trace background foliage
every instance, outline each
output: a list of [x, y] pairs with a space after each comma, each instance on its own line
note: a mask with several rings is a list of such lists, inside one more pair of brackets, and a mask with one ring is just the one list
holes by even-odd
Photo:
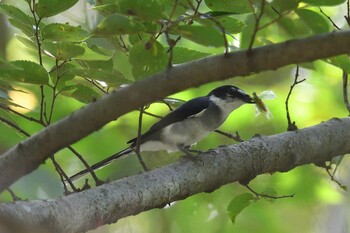
[[[2, 21], [2, 53], [0, 59], [0, 120], [5, 124], [0, 124], [0, 151], [5, 151], [25, 138], [111, 91], [166, 69], [171, 63], [175, 65], [215, 54], [285, 41], [289, 39], [301, 38], [335, 30], [345, 30], [349, 24], [349, 3], [342, 0], [276, 0], [270, 1], [234, 0], [230, 1], [200, 0], [102, 0], [96, 1], [60, 0], [2, 1], [0, 5], [1, 18], [6, 15], [8, 22]], [[113, 225], [100, 228], [94, 232], [297, 232], [328, 232], [346, 228], [348, 224], [348, 193], [331, 181], [324, 169], [308, 164], [288, 172], [259, 176], [250, 183], [255, 190], [281, 194], [295, 194], [294, 198], [255, 201], [255, 197], [238, 184], [227, 185], [211, 193], [199, 194], [172, 204], [164, 209], [157, 209], [124, 219]], [[295, 87], [289, 102], [291, 116], [299, 128], [310, 126], [333, 117], [343, 117], [348, 115], [342, 96], [342, 75], [350, 72], [350, 63], [347, 55], [300, 65], [299, 79], [307, 79]], [[185, 100], [205, 94], [219, 85], [230, 84], [238, 86], [249, 93], [273, 90], [277, 95], [276, 99], [267, 103], [274, 117], [269, 120], [260, 115], [256, 116], [253, 106], [244, 106], [234, 112], [220, 129], [232, 133], [238, 131], [243, 139], [247, 140], [256, 134], [270, 135], [286, 131], [287, 127], [285, 100], [295, 78], [296, 66], [289, 66], [282, 69], [205, 85], [197, 89], [186, 90], [171, 97]], [[59, 152], [36, 171], [18, 181], [10, 188], [19, 196], [30, 200], [53, 198], [61, 195], [64, 191], [59, 174], [55, 171], [54, 160], [69, 176], [85, 167], [68, 147]], [[109, 124], [99, 131], [71, 146], [91, 165], [125, 147], [125, 142], [137, 134], [138, 112], [132, 112]], [[101, 180], [122, 178], [143, 171], [136, 157], [132, 155], [96, 172]], [[153, 153], [143, 153], [146, 164], [152, 169], [179, 160], [180, 153], [157, 152]], [[231, 139], [215, 133], [197, 144], [196, 148], [206, 150], [225, 144], [236, 143]], [[349, 163], [345, 157], [336, 175], [343, 185], [348, 185]], [[164, 103], [154, 103], [145, 111], [161, 116], [170, 111]], [[145, 131], [158, 118], [145, 114], [142, 127]], [[234, 216], [234, 208], [244, 205], [233, 226], [230, 217]], [[12, 201], [10, 193], [6, 191], [0, 195], [1, 202]], [[80, 188], [85, 184], [83, 180], [76, 182], [76, 188]], [[89, 177], [89, 185], [94, 185], [93, 179]], [[230, 205], [231, 201], [238, 198], [238, 202]]]

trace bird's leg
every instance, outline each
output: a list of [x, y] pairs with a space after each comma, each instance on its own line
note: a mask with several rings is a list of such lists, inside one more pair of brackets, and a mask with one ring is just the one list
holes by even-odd
[[192, 159], [196, 160], [200, 158], [199, 157], [191, 153], [197, 153], [197, 155], [201, 153], [202, 153], [202, 151], [196, 150], [194, 150], [190, 149], [190, 146], [178, 146], [178, 149], [186, 155], [181, 156], [183, 157], [182, 158], [194, 160]]

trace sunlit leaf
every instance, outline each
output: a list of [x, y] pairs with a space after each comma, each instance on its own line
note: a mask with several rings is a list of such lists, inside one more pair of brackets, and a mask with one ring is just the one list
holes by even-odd
[[257, 200], [256, 199], [251, 193], [243, 193], [243, 194], [236, 196], [230, 203], [227, 208], [227, 214], [230, 218], [232, 223], [235, 224], [236, 217], [246, 208], [252, 203]]
[[303, 2], [317, 6], [336, 6], [341, 4], [345, 2], [347, 0], [302, 0], [302, 2]]
[[224, 35], [216, 29], [212, 27], [208, 26], [192, 25], [182, 25], [175, 28], [171, 31], [199, 44], [207, 46], [219, 47], [224, 46]]
[[67, 60], [84, 54], [85, 50], [81, 47], [72, 43], [67, 42], [55, 41], [51, 42], [47, 41], [43, 41], [45, 42], [42, 42], [43, 48], [48, 54], [53, 56], [54, 57], [58, 60]]
[[76, 4], [79, 0], [39, 0], [36, 4], [35, 8], [35, 12], [37, 13], [40, 18], [45, 18], [53, 16], [58, 14], [62, 12], [67, 10]]
[[311, 10], [305, 9], [299, 9], [295, 11], [298, 15], [313, 32], [317, 34], [322, 33], [329, 32], [330, 30], [330, 25], [328, 21], [321, 15], [318, 13]]
[[175, 46], [172, 51], [173, 55], [172, 61], [174, 64], [178, 64], [187, 62], [201, 58], [211, 55], [208, 53], [201, 52], [199, 51], [193, 50], [183, 47]]
[[116, 4], [112, 3], [113, 4], [97, 5], [92, 8], [92, 9], [96, 10], [101, 14], [105, 16], [111, 14], [117, 13], [119, 12], [119, 8]]
[[250, 13], [252, 12], [252, 8], [250, 5], [248, 0], [218, 0], [220, 1], [214, 0], [206, 0], [204, 1], [208, 8], [209, 8], [214, 11], [219, 11], [230, 12], [238, 14], [246, 13]]
[[48, 82], [48, 73], [43, 67], [36, 63], [31, 61], [13, 61], [9, 63], [13, 65], [21, 69], [19, 70], [17, 69], [0, 72], [0, 79], [3, 79], [7, 81], [11, 81], [28, 83], [39, 84], [47, 84]]
[[102, 20], [98, 25], [92, 33], [96, 36], [107, 36], [120, 35], [136, 33], [144, 31], [145, 29], [144, 25], [138, 21], [130, 17], [125, 16], [120, 14], [111, 14], [113, 15], [109, 15]]
[[54, 24], [48, 24], [44, 27], [43, 27], [41, 31], [42, 39], [45, 40], [49, 39], [50, 40], [64, 41], [71, 42], [76, 42], [85, 40], [88, 36], [88, 32], [81, 28], [81, 26], [77, 26], [77, 27], [66, 24], [52, 23]]
[[144, 42], [140, 41], [133, 46], [130, 51], [129, 61], [132, 66], [132, 73], [136, 79], [140, 79], [154, 74], [166, 68], [168, 61], [168, 56], [164, 48], [158, 41], [154, 41], [148, 42], [145, 45]]

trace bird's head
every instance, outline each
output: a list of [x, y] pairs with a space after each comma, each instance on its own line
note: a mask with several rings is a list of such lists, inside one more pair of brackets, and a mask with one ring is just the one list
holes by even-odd
[[216, 99], [221, 102], [223, 103], [227, 103], [227, 104], [236, 102], [236, 103], [241, 105], [245, 103], [255, 103], [254, 99], [244, 91], [241, 89], [237, 87], [230, 85], [225, 85], [214, 89], [207, 95], [212, 99]]

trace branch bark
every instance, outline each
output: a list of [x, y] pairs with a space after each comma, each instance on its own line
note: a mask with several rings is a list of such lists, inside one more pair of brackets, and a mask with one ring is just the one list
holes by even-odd
[[345, 31], [325, 34], [309, 38], [289, 41], [283, 43], [260, 47], [251, 50], [249, 56], [243, 51], [205, 58], [172, 68], [147, 79], [137, 82], [128, 87], [120, 89], [83, 108], [18, 144], [0, 156], [0, 192], [24, 175], [34, 170], [52, 154], [64, 147], [78, 141], [85, 136], [99, 129], [104, 125], [126, 113], [141, 107], [146, 104], [157, 100], [170, 94], [216, 80], [221, 80], [236, 76], [248, 75], [257, 72], [276, 69], [289, 64], [306, 62], [342, 54], [350, 53], [350, 31]]
[[310, 163], [322, 164], [335, 156], [350, 152], [350, 118], [331, 120], [312, 127], [271, 136], [263, 136], [255, 137], [248, 141], [231, 146], [222, 146], [201, 155], [198, 161], [182, 160], [174, 164], [148, 172], [112, 182], [89, 190], [52, 200], [24, 201], [13, 203], [5, 203], [0, 206], [0, 219], [9, 221], [7, 227], [11, 228], [16, 227], [13, 232], [21, 232], [22, 228], [27, 232], [38, 232], [37, 228], [41, 228], [42, 232], [67, 233], [84, 232], [102, 225], [115, 222], [119, 219], [130, 215], [134, 215], [149, 209], [162, 207], [171, 202], [183, 199], [191, 195], [202, 192], [209, 192], [216, 189], [225, 184], [237, 181], [248, 180], [260, 174], [287, 171], [297, 166]]

